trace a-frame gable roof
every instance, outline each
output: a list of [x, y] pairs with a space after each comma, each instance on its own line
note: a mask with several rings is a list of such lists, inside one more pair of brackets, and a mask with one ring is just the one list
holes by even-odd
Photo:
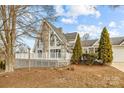
[[44, 18], [44, 20], [55, 32], [64, 43], [67, 43], [67, 40], [61, 28], [57, 28], [52, 24], [46, 20]]
[[85, 40], [80, 43], [82, 43], [82, 47], [84, 47], [93, 46], [96, 42], [98, 39], [93, 39], [95, 40]]

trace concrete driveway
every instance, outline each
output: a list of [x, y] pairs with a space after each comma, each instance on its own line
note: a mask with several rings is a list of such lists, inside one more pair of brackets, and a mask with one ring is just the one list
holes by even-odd
[[120, 62], [122, 63], [112, 63], [112, 66], [118, 69], [123, 72], [124, 72], [124, 63]]

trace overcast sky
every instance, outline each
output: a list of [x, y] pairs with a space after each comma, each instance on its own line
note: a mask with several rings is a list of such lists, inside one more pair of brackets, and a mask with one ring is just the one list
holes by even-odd
[[[80, 36], [83, 36], [84, 33], [88, 33], [90, 34], [90, 38], [95, 39], [95, 38], [99, 38], [101, 32], [103, 27], [105, 26], [107, 27], [110, 34], [110, 37], [124, 36], [124, 6], [121, 6], [114, 9], [109, 7], [110, 6], [89, 6], [81, 5], [83, 6], [78, 5], [70, 6], [65, 6], [59, 5], [61, 6], [54, 6], [56, 13], [55, 15], [58, 16], [62, 16], [60, 17], [59, 17], [58, 21], [53, 24], [58, 27], [62, 27], [64, 32], [67, 33], [72, 32], [76, 32], [80, 33]], [[34, 41], [28, 40], [27, 43], [30, 44], [31, 47], [33, 47], [32, 44], [34, 44]]]

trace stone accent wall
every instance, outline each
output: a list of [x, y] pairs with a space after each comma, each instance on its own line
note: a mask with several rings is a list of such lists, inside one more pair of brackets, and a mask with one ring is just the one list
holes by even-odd
[[43, 47], [43, 53], [47, 53], [48, 55], [49, 49], [49, 37], [50, 29], [46, 22], [43, 22], [42, 29], [42, 33]]

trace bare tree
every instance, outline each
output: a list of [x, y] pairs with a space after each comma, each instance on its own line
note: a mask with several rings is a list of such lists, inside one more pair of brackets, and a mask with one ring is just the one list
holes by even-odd
[[82, 40], [88, 40], [90, 38], [90, 34], [89, 33], [85, 33], [82, 37]]
[[3, 44], [5, 51], [6, 62], [6, 66], [5, 70], [6, 72], [10, 72], [14, 71], [15, 55], [14, 48], [19, 44], [22, 37], [26, 36], [31, 37], [35, 37], [36, 39], [36, 35], [39, 30], [40, 24], [40, 22], [44, 17], [48, 19], [55, 19], [54, 14], [55, 11], [54, 10], [53, 6], [23, 6], [17, 5], [19, 6], [10, 5], [12, 6], [5, 5], [1, 5], [0, 8], [0, 37], [3, 43]]

